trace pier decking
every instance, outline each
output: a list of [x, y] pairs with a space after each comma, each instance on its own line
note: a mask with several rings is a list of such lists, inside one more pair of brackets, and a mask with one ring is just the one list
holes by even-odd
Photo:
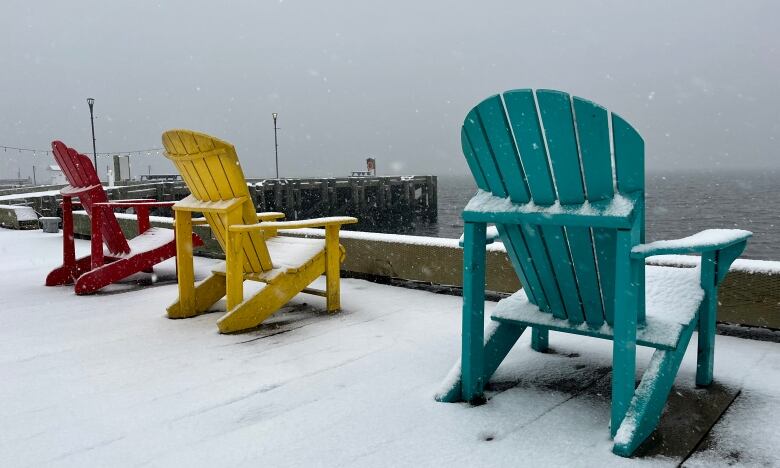
[[[70, 287], [43, 288], [43, 277], [60, 259], [60, 235], [0, 229], [0, 246], [5, 260], [0, 266], [0, 289], [5, 304], [0, 310], [0, 397], [0, 456], [3, 466], [126, 466], [144, 464], [155, 466], [622, 466], [719, 466], [728, 464], [777, 466], [780, 462], [776, 448], [780, 438], [775, 419], [780, 407], [780, 347], [773, 343], [718, 336], [715, 376], [719, 386], [710, 392], [694, 388], [696, 346], [689, 348], [669, 404], [695, 401], [722, 406], [724, 398], [734, 402], [692, 454], [680, 454], [669, 448], [701, 432], [702, 411], [692, 406], [675, 407], [679, 417], [666, 418], [663, 436], [639, 461], [612, 456], [607, 435], [611, 347], [607, 342], [551, 333], [551, 354], [530, 353], [528, 340], [521, 340], [494, 378], [487, 406], [435, 403], [433, 394], [459, 352], [460, 298], [348, 279], [343, 281], [343, 312], [328, 316], [321, 297], [301, 296], [261, 329], [238, 335], [217, 335], [214, 313], [187, 320], [166, 320], [163, 309], [176, 295], [172, 261], [156, 269], [157, 282], [139, 276], [145, 287], [129, 281], [94, 296], [75, 296]], [[200, 258], [197, 267], [202, 276], [216, 260]], [[90, 243], [77, 240], [77, 251], [87, 253]], [[639, 350], [640, 369], [650, 356]]]

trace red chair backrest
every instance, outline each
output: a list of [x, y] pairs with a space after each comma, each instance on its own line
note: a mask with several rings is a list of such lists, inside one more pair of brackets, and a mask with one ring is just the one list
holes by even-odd
[[[94, 204], [108, 202], [107, 194], [103, 188], [93, 165], [88, 157], [67, 146], [60, 141], [52, 141], [52, 147], [54, 156], [70, 185], [76, 189], [93, 188], [79, 194], [78, 198], [83, 207], [91, 218], [92, 210]], [[115, 254], [126, 253], [130, 250], [126, 239], [112, 210], [103, 210], [101, 229], [103, 241], [111, 253]]]

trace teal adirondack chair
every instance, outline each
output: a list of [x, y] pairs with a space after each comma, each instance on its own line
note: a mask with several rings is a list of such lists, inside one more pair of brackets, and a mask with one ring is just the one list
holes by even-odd
[[[484, 402], [484, 386], [523, 332], [531, 327], [531, 347], [539, 352], [547, 349], [550, 330], [613, 340], [611, 427], [615, 454], [628, 457], [654, 431], [694, 329], [698, 329], [697, 385], [706, 386], [712, 383], [717, 291], [732, 262], [741, 254], [751, 233], [743, 230], [707, 230], [684, 239], [644, 244], [644, 141], [624, 119], [589, 101], [557, 91], [521, 89], [487, 98], [468, 113], [461, 131], [462, 149], [479, 190], [464, 209], [464, 274], [462, 328], [462, 356], [437, 396], [438, 401]], [[485, 244], [493, 240], [486, 235], [486, 223], [493, 223], [524, 288], [496, 304], [489, 327], [484, 328]], [[701, 253], [701, 267], [686, 269], [645, 266], [645, 258], [656, 254]], [[639, 386], [635, 388], [636, 346], [656, 348]]]

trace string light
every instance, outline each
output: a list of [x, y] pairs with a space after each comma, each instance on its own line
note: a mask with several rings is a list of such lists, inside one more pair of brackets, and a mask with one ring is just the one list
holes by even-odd
[[[140, 156], [145, 152], [147, 156], [151, 156], [153, 150], [158, 156], [163, 148], [150, 148], [148, 149], [127, 151], [105, 152], [98, 152], [97, 155], [109, 156], [112, 155], [126, 155], [131, 156], [135, 155]], [[34, 157], [38, 156], [38, 152], [44, 155], [49, 155], [52, 151], [32, 148], [28, 148], [5, 145], [0, 145], [5, 153], [9, 150], [16, 150], [20, 153], [25, 152], [32, 152]]]

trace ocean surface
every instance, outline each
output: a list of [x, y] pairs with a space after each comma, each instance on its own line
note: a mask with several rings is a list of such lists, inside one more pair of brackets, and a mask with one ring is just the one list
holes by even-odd
[[[704, 173], [666, 172], [648, 173], [646, 180], [646, 203], [647, 241], [684, 237], [708, 228], [736, 228], [749, 230], [754, 233], [742, 258], [780, 260], [780, 172], [745, 171]], [[411, 234], [438, 237], [457, 238], [462, 234], [463, 223], [459, 213], [477, 189], [470, 176], [439, 176], [438, 181], [438, 222], [434, 224], [417, 224]]]

